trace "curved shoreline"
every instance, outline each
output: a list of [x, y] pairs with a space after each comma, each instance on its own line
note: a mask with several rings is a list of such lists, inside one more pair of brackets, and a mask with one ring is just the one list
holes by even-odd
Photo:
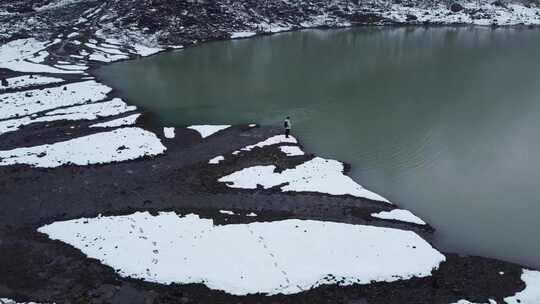
[[[169, 139], [162, 135], [162, 127], [147, 122], [144, 116], [128, 127], [137, 127], [154, 133], [167, 148], [167, 153], [154, 157], [145, 157], [127, 162], [98, 163], [88, 166], [71, 166], [67, 163], [55, 169], [37, 169], [22, 165], [12, 166], [0, 166], [1, 185], [5, 206], [0, 215], [3, 224], [0, 228], [0, 247], [3, 253], [0, 259], [0, 298], [6, 297], [18, 300], [53, 301], [60, 303], [77, 300], [95, 303], [114, 301], [118, 303], [151, 300], [155, 303], [188, 302], [206, 303], [242, 301], [247, 303], [270, 302], [295, 303], [301, 301], [316, 303], [332, 299], [337, 302], [364, 301], [371, 303], [403, 303], [404, 298], [413, 303], [452, 303], [463, 299], [487, 302], [488, 298], [500, 301], [521, 291], [525, 286], [520, 277], [523, 266], [480, 257], [461, 257], [446, 253], [447, 261], [429, 277], [344, 287], [338, 285], [322, 286], [291, 296], [266, 296], [259, 294], [242, 298], [209, 289], [202, 284], [176, 285], [167, 286], [121, 277], [113, 269], [85, 256], [69, 245], [48, 239], [35, 231], [38, 227], [52, 222], [84, 217], [94, 217], [100, 214], [118, 215], [141, 211], [174, 211], [181, 214], [194, 212], [223, 224], [290, 219], [311, 219], [394, 228], [413, 231], [429, 239], [432, 227], [374, 218], [370, 216], [375, 212], [389, 211], [398, 207], [357, 197], [321, 194], [309, 192], [285, 193], [278, 188], [245, 190], [234, 190], [217, 182], [217, 178], [254, 165], [275, 165], [282, 170], [291, 169], [311, 159], [312, 155], [290, 157], [285, 155], [274, 145], [231, 156], [230, 152], [259, 142], [279, 133], [279, 129], [268, 127], [235, 126], [203, 140], [193, 129], [177, 128], [175, 138]], [[9, 150], [15, 147], [59, 142], [102, 132], [88, 128], [91, 124], [113, 120], [134, 112], [130, 111], [118, 115], [87, 120], [57, 120], [24, 126], [19, 130], [3, 134], [3, 150]], [[60, 84], [48, 84], [0, 92], [1, 96], [5, 94], [59, 88], [71, 83], [80, 83], [85, 76], [52, 74], [68, 81]], [[223, 209], [246, 212], [257, 211], [258, 218], [240, 218], [219, 213]], [[216, 155], [227, 155], [225, 163], [211, 167], [206, 161]], [[91, 72], [101, 63], [92, 62], [86, 71], [94, 79], [100, 80]], [[100, 102], [119, 96], [116, 90], [112, 88]], [[29, 73], [11, 73], [4, 71], [9, 78]], [[84, 37], [98, 41], [94, 45], [106, 43], [101, 38]], [[46, 117], [49, 110], [37, 112], [38, 117]], [[57, 65], [45, 58], [44, 65], [50, 67]], [[88, 103], [65, 104], [67, 109]], [[127, 61], [139, 56], [131, 52]], [[119, 45], [118, 50], [125, 51], [126, 45]], [[104, 130], [120, 130], [125, 128], [113, 127]], [[34, 75], [46, 75], [42, 73], [30, 73]]]

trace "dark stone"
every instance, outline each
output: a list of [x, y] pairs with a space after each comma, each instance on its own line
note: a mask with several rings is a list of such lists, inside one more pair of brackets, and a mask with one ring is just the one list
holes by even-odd
[[450, 10], [455, 13], [464, 10], [464, 8], [461, 4], [457, 3], [452, 3], [450, 7]]
[[491, 4], [498, 7], [507, 8], [507, 5], [501, 0], [497, 0], [491, 3]]
[[7, 80], [8, 79], [2, 78], [1, 81], [1, 85], [5, 87], [7, 87], [9, 84]]
[[408, 21], [415, 21], [419, 18], [416, 16], [411, 14], [407, 14], [406, 19]]

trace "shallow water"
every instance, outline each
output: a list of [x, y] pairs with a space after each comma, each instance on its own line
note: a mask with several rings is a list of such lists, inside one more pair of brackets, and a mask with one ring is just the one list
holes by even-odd
[[97, 71], [105, 81], [121, 91], [130, 101], [151, 111], [165, 124], [182, 126], [193, 123], [243, 123], [280, 124], [286, 114], [293, 118], [293, 131], [309, 150], [319, 155], [350, 162], [353, 168], [352, 175], [364, 186], [379, 193], [427, 220], [437, 229], [436, 242], [444, 250], [495, 257], [540, 268], [540, 200], [538, 196], [540, 183], [540, 30], [521, 30], [477, 28], [366, 28], [327, 31], [315, 30], [260, 37], [247, 40], [212, 43], [199, 47], [139, 60], [114, 64]]

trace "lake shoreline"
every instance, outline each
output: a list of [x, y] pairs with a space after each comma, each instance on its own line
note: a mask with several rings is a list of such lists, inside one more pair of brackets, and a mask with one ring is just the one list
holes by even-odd
[[[28, 301], [66, 303], [70, 302], [115, 303], [277, 303], [325, 303], [329, 301], [348, 303], [403, 303], [404, 299], [411, 303], [456, 303], [461, 300], [485, 302], [492, 298], [498, 302], [523, 290], [526, 286], [521, 278], [524, 267], [492, 259], [445, 254], [446, 260], [428, 277], [347, 286], [325, 285], [293, 295], [251, 295], [242, 298], [211, 289], [203, 284], [163, 285], [122, 277], [114, 269], [86, 256], [68, 244], [52, 240], [37, 231], [39, 227], [53, 222], [79, 218], [130, 214], [139, 211], [149, 211], [154, 214], [164, 211], [172, 211], [183, 215], [193, 213], [213, 220], [217, 225], [291, 219], [318, 220], [412, 231], [429, 241], [433, 233], [432, 226], [373, 218], [372, 214], [394, 210], [399, 206], [347, 195], [331, 195], [312, 192], [285, 193], [277, 186], [266, 189], [231, 189], [217, 179], [252, 165], [274, 165], [281, 171], [294, 168], [314, 158], [311, 154], [295, 156], [284, 155], [277, 144], [235, 154], [230, 153], [280, 134], [282, 128], [244, 125], [233, 126], [205, 138], [192, 129], [177, 127], [173, 138], [167, 138], [162, 126], [153, 124], [150, 113], [126, 109], [123, 113], [86, 119], [81, 111], [78, 118], [49, 120], [51, 110], [91, 104], [83, 100], [55, 108], [36, 111], [36, 116], [29, 123], [18, 120], [24, 117], [14, 106], [13, 115], [1, 121], [17, 120], [2, 136], [1, 150], [9, 151], [17, 148], [56, 143], [100, 133], [104, 129], [91, 129], [91, 124], [109, 122], [135, 114], [141, 114], [129, 127], [152, 132], [166, 148], [166, 152], [152, 157], [144, 153], [126, 162], [105, 161], [85, 166], [73, 166], [68, 161], [55, 168], [34, 168], [27, 165], [0, 166], [0, 191], [3, 195], [4, 208], [0, 213], [0, 270], [0, 298]], [[39, 51], [57, 55], [63, 49], [64, 56], [48, 56], [41, 62], [33, 63], [30, 70], [15, 72], [2, 68], [2, 78], [51, 75], [61, 80], [60, 84], [51, 82], [36, 84], [32, 78], [24, 79], [29, 85], [0, 92], [16, 99], [18, 93], [24, 93], [23, 99], [44, 91], [58, 89], [60, 96], [66, 91], [62, 87], [87, 81], [101, 82], [93, 72], [95, 68], [103, 64], [96, 61], [72, 62], [79, 74], [62, 74], [66, 67], [52, 73], [31, 69], [58, 68], [58, 60], [95, 48], [91, 46], [64, 48], [71, 39], [66, 36], [59, 42], [30, 50], [32, 60]], [[147, 52], [127, 51], [129, 46], [112, 43], [103, 38], [78, 35], [78, 39], [95, 46], [112, 45], [129, 60], [146, 56]], [[225, 160], [217, 165], [208, 164], [208, 160], [217, 155], [226, 155]], [[109, 89], [104, 100], [123, 97], [113, 88]], [[127, 128], [114, 125], [105, 128], [108, 132]], [[34, 106], [42, 110], [43, 102], [39, 100]], [[173, 49], [154, 48], [155, 53]], [[249, 212], [257, 213], [257, 217], [246, 217]], [[36, 156], [39, 162], [47, 153]]]

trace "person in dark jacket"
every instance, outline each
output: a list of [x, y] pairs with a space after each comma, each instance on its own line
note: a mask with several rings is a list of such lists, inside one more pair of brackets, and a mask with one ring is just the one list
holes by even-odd
[[284, 122], [285, 134], [286, 138], [288, 138], [290, 134], [291, 128], [292, 126], [291, 121], [289, 116], [287, 116]]

